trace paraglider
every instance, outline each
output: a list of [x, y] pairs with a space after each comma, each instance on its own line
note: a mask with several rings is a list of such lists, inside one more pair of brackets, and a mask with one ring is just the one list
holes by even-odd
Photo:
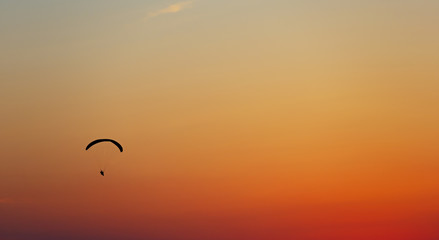
[[91, 147], [98, 143], [105, 142], [110, 142], [117, 146], [119, 148], [120, 152], [123, 152], [123, 148], [117, 141], [110, 139], [98, 139], [93, 141], [88, 144], [85, 150], [87, 150]]
[[[88, 144], [85, 149], [85, 150], [89, 150], [92, 147], [99, 143], [106, 142], [111, 143], [116, 146], [119, 151], [122, 152], [123, 152], [123, 148], [121, 144], [116, 141], [112, 139], [96, 139]], [[112, 158], [107, 159], [108, 157], [97, 156], [99, 157], [97, 158], [101, 160], [100, 166], [101, 165], [100, 175], [104, 176], [104, 171], [108, 165], [109, 163], [108, 161]], [[105, 163], [102, 163], [103, 162]]]

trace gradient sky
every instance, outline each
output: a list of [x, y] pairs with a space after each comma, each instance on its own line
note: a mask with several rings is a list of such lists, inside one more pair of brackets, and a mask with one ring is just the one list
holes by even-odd
[[[314, 0], [197, 0], [193, 1], [87, 0], [0, 0], [0, 240], [100, 239], [199, 240], [353, 240], [439, 240], [439, 0]], [[101, 178], [95, 157], [83, 149], [91, 140], [102, 137], [118, 139], [124, 146], [125, 152], [112, 154], [108, 157], [115, 162]]]

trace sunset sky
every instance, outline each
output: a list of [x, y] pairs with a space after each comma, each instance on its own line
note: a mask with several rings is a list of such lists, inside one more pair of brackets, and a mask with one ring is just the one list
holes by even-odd
[[[136, 0], [0, 0], [0, 240], [96, 240], [402, 240], [438, 240], [439, 235], [439, 0], [208, 0], [180, 1]], [[85, 151], [85, 146], [96, 138], [114, 138], [125, 147], [121, 154], [107, 144], [105, 158], [113, 163], [106, 171], [105, 178], [99, 175], [100, 152]]]

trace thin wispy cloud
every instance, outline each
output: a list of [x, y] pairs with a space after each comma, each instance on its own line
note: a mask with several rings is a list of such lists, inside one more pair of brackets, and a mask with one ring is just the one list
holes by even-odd
[[5, 203], [11, 203], [14, 201], [12, 199], [8, 198], [0, 198], [0, 204]]
[[190, 7], [193, 3], [193, 1], [185, 1], [183, 2], [179, 2], [171, 5], [163, 9], [156, 11], [148, 13], [146, 19], [148, 19], [156, 17], [160, 15], [172, 13], [176, 13], [181, 11], [185, 9]]

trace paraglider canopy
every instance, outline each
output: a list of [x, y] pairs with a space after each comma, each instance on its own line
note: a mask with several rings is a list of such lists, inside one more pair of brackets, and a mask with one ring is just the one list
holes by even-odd
[[88, 149], [96, 144], [103, 142], [110, 142], [114, 144], [116, 146], [117, 146], [121, 153], [122, 151], [123, 153], [123, 148], [121, 144], [120, 145], [117, 141], [110, 139], [98, 139], [93, 141], [88, 144], [85, 150], [89, 150]]

